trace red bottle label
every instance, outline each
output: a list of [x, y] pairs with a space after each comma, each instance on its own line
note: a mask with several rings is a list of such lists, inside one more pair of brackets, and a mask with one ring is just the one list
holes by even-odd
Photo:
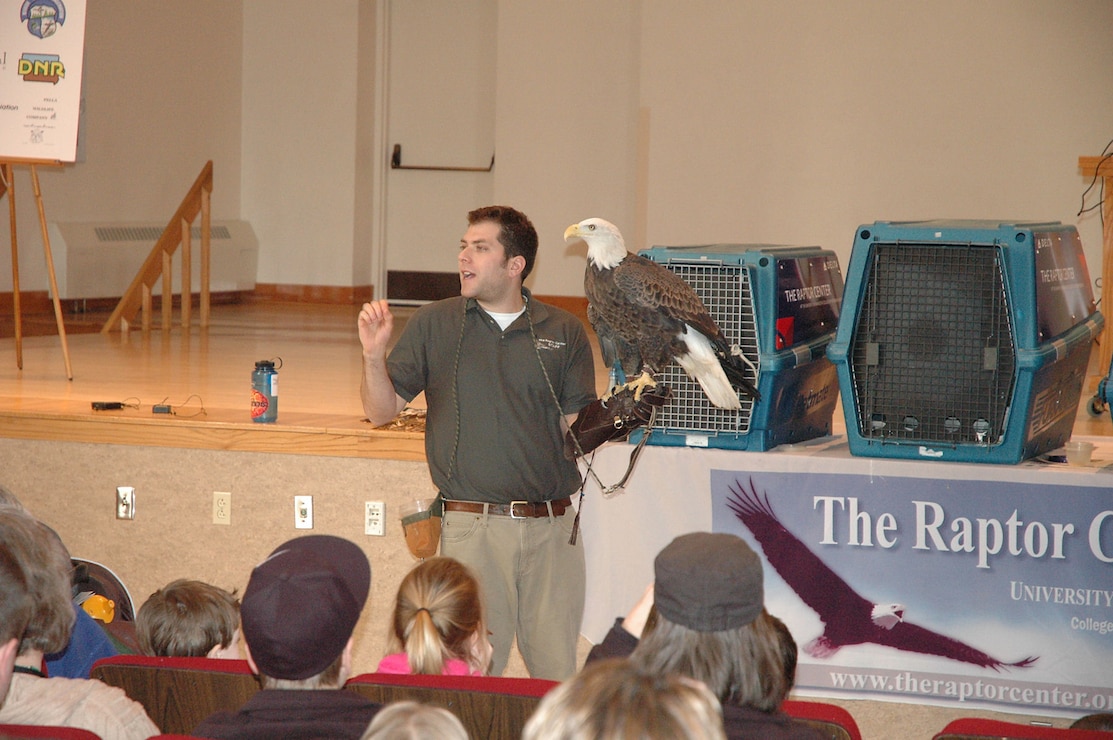
[[252, 389], [251, 410], [251, 418], [255, 419], [264, 415], [268, 411], [269, 405], [268, 398], [256, 389]]

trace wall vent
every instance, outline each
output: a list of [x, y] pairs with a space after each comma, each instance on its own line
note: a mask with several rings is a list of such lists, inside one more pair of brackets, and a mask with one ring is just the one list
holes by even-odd
[[[123, 295], [163, 231], [165, 224], [129, 223], [53, 222], [49, 226], [60, 300], [117, 298]], [[211, 292], [250, 292], [255, 289], [258, 255], [258, 241], [249, 222], [243, 221], [220, 221], [210, 225], [211, 249]], [[192, 263], [192, 291], [200, 292], [200, 226], [196, 224], [191, 229]], [[173, 284], [175, 293], [180, 291], [180, 251], [175, 253]], [[161, 280], [151, 289], [154, 294], [161, 294]]]

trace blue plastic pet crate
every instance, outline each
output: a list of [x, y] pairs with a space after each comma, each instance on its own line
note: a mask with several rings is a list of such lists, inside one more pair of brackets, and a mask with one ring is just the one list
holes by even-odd
[[[832, 251], [814, 247], [722, 244], [697, 246], [657, 246], [639, 253], [671, 270], [693, 287], [732, 346], [737, 346], [755, 369], [748, 376], [762, 394], [760, 402], [744, 399], [738, 412], [713, 407], [699, 386], [675, 363], [670, 363], [658, 379], [672, 389], [673, 397], [658, 413], [648, 444], [764, 451], [781, 444], [792, 443], [829, 435], [838, 395], [837, 374], [825, 353], [837, 325], [843, 282], [837, 257]], [[642, 432], [637, 430], [630, 441], [639, 441]]]
[[1077, 229], [1058, 223], [970, 221], [878, 222], [857, 229], [836, 339], [827, 350], [838, 370], [850, 452], [862, 456], [989, 463], [1016, 463], [1061, 446], [1072, 432], [1094, 337], [1102, 330], [1103, 318], [1097, 310]]

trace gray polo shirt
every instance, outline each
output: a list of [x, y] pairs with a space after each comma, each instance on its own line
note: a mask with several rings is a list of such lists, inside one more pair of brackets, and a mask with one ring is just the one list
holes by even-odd
[[[575, 413], [595, 398], [593, 356], [583, 324], [567, 311], [529, 299], [526, 312], [532, 312], [534, 343], [527, 314], [518, 317], [504, 332], [474, 299], [455, 297], [426, 305], [414, 312], [388, 359], [388, 370], [397, 393], [408, 401], [424, 390], [427, 400], [426, 453], [433, 482], [449, 499], [503, 503], [516, 500], [539, 502], [567, 497], [578, 489], [581, 480], [576, 465], [563, 457], [562, 415]], [[543, 361], [553, 393], [540, 366]]]

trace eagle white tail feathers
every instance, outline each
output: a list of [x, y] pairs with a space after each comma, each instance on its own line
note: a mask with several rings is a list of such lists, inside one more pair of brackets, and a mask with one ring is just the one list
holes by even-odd
[[686, 326], [687, 331], [683, 338], [689, 349], [688, 354], [676, 357], [677, 361], [686, 372], [697, 381], [712, 404], [720, 408], [731, 410], [739, 410], [741, 406], [737, 391], [733, 388], [716, 355], [713, 347], [708, 338], [690, 326]]

